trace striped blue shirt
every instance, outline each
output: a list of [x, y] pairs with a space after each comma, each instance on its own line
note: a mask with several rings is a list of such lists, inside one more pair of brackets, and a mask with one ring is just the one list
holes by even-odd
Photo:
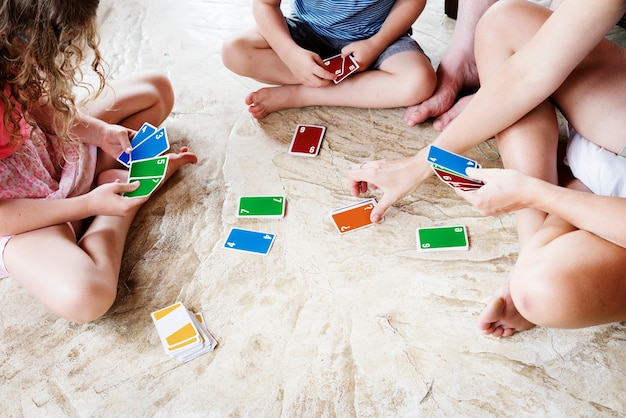
[[378, 32], [396, 1], [394, 0], [292, 0], [292, 13], [300, 19], [308, 24], [320, 35], [335, 39], [354, 41], [368, 38]]

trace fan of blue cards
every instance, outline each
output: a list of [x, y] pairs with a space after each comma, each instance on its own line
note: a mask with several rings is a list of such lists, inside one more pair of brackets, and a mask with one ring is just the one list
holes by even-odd
[[475, 161], [430, 144], [430, 147], [427, 159], [431, 164], [433, 170], [442, 181], [452, 187], [467, 191], [478, 189], [484, 185], [482, 181], [469, 177], [466, 173], [466, 168], [480, 168], [480, 165]]
[[122, 152], [117, 158], [120, 163], [129, 169], [129, 182], [140, 181], [140, 186], [135, 191], [123, 194], [127, 197], [144, 197], [150, 195], [158, 186], [162, 181], [166, 173], [168, 160], [168, 156], [160, 156], [169, 149], [170, 145], [165, 127], [158, 128], [146, 122], [142, 126], [130, 142], [131, 148], [131, 153]]

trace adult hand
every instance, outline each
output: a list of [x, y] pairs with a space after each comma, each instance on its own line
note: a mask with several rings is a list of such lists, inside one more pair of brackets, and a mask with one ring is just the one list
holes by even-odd
[[468, 168], [466, 171], [467, 175], [475, 179], [484, 181], [485, 185], [478, 189], [470, 191], [463, 191], [455, 189], [456, 193], [473, 205], [484, 215], [490, 216], [494, 216], [522, 209], [529, 205], [525, 200], [528, 188], [526, 186], [532, 178], [512, 169], [482, 169]]
[[352, 195], [357, 196], [367, 191], [370, 187], [374, 190], [379, 190], [383, 192], [382, 197], [371, 213], [371, 222], [380, 222], [387, 209], [397, 201], [415, 191], [424, 180], [432, 173], [421, 153], [417, 155], [400, 159], [371, 161], [352, 168], [349, 173], [349, 185]]

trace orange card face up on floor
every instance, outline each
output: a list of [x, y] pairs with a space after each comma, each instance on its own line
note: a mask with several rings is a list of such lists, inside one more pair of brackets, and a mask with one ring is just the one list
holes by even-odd
[[371, 213], [376, 204], [375, 199], [368, 199], [363, 201], [340, 208], [332, 211], [330, 216], [339, 233], [343, 234], [349, 232], [369, 226], [373, 224], [370, 219]]

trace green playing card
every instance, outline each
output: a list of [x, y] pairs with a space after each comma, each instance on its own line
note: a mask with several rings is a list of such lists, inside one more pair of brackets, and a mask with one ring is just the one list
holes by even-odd
[[417, 228], [416, 232], [417, 246], [418, 251], [438, 251], [461, 250], [469, 250], [467, 232], [466, 227], [462, 225], [438, 227], [431, 227]]
[[166, 171], [168, 160], [168, 156], [162, 156], [143, 160], [131, 162], [131, 166], [129, 172], [129, 178], [155, 177], [163, 177]]
[[168, 161], [168, 156], [162, 156], [144, 160], [131, 162], [129, 173], [129, 183], [139, 181], [140, 185], [137, 189], [131, 192], [124, 193], [123, 196], [128, 197], [144, 197], [150, 195], [158, 186], [162, 181], [166, 173]]
[[162, 181], [162, 177], [147, 177], [145, 178], [133, 178], [129, 179], [129, 183], [131, 182], [140, 181], [140, 186], [136, 190], [122, 194], [126, 197], [142, 197], [150, 195], [157, 187]]
[[285, 204], [286, 200], [284, 196], [241, 196], [239, 202], [237, 216], [243, 218], [283, 218], [285, 211]]

